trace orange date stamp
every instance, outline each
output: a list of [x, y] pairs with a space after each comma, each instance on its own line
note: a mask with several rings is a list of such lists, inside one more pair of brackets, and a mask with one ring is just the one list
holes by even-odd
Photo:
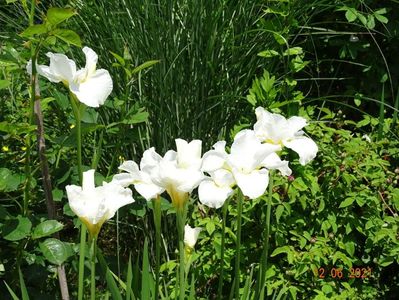
[[371, 277], [372, 275], [372, 268], [368, 266], [363, 266], [359, 267], [355, 267], [347, 269], [340, 268], [336, 267], [321, 267], [317, 269], [314, 270], [314, 274], [320, 279], [331, 278], [340, 280], [341, 279], [366, 279]]

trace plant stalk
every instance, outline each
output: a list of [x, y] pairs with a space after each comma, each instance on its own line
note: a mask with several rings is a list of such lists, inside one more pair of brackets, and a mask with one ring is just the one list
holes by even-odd
[[78, 285], [78, 300], [82, 300], [83, 298], [83, 292], [84, 282], [83, 284], [84, 278], [84, 271], [85, 253], [86, 235], [86, 231], [87, 231], [86, 227], [82, 222], [81, 227], [80, 238], [79, 259], [79, 264]]
[[179, 244], [179, 281], [178, 279], [179, 285], [179, 300], [184, 300], [185, 298], [185, 260], [184, 237], [184, 230], [186, 214], [186, 205], [184, 204], [182, 208], [178, 208], [176, 213], [177, 221], [178, 232]]
[[96, 242], [97, 240], [94, 236], [91, 243], [92, 243], [91, 247], [92, 247], [91, 255], [92, 253], [91, 262], [91, 300], [95, 300], [95, 289], [96, 291], [95, 276], [96, 258], [96, 250], [97, 246]]
[[266, 221], [264, 233], [263, 248], [261, 260], [260, 273], [260, 284], [259, 288], [260, 292], [260, 296], [259, 299], [263, 299], [264, 297], [265, 285], [267, 268], [268, 260], [269, 240], [270, 230], [271, 208], [273, 191], [273, 175], [272, 171], [270, 171], [269, 176], [269, 182], [268, 199], [266, 215]]
[[155, 295], [154, 299], [157, 300], [159, 297], [160, 272], [160, 258], [161, 236], [161, 207], [160, 196], [158, 195], [153, 201], [154, 216], [155, 232], [155, 241], [156, 259], [155, 270], [156, 276], [155, 291]]
[[223, 212], [222, 229], [221, 250], [220, 267], [220, 271], [218, 289], [218, 295], [217, 299], [221, 300], [222, 298], [223, 281], [224, 273], [224, 262], [225, 234], [226, 221], [227, 213], [229, 202], [229, 197], [224, 204], [223, 207]]
[[240, 286], [240, 259], [241, 237], [241, 227], [242, 219], [243, 199], [243, 195], [241, 190], [239, 188], [238, 192], [237, 215], [237, 235], [236, 248], [235, 275], [235, 285], [234, 287], [236, 300], [240, 299], [240, 294], [239, 290]]

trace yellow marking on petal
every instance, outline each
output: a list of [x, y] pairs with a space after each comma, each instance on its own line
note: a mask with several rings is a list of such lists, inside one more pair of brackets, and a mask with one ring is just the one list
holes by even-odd
[[172, 205], [178, 210], [179, 210], [183, 209], [185, 204], [189, 197], [189, 193], [185, 192], [181, 192], [177, 191], [174, 187], [169, 187], [167, 190], [167, 192], [171, 198], [172, 200]]
[[80, 216], [80, 220], [85, 224], [87, 228], [91, 239], [97, 237], [103, 224], [105, 220], [100, 220], [98, 223], [94, 224], [93, 224], [86, 219], [87, 218], [81, 217]]

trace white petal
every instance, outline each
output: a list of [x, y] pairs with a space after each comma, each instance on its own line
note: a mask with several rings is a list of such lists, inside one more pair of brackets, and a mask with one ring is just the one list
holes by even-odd
[[184, 240], [184, 244], [189, 247], [193, 249], [197, 241], [199, 234], [200, 233], [202, 229], [197, 227], [196, 228], [192, 228], [188, 225], [185, 225]]
[[263, 161], [261, 165], [267, 168], [268, 169], [278, 169], [281, 173], [284, 176], [288, 176], [292, 174], [292, 170], [289, 167], [289, 162], [285, 160], [281, 160], [279, 156], [275, 153], [271, 153], [273, 154], [268, 155]]
[[307, 125], [307, 122], [305, 118], [296, 116], [292, 116], [294, 117], [291, 117], [287, 120], [288, 126], [291, 131], [291, 135], [294, 136], [304, 127]]
[[159, 164], [162, 159], [162, 157], [156, 152], [154, 147], [151, 148], [146, 150], [143, 154], [143, 156], [140, 162], [140, 166], [141, 170], [147, 172], [147, 173], [151, 173], [154, 168], [158, 168]]
[[211, 177], [215, 182], [218, 186], [225, 186], [232, 187], [234, 184], [235, 186], [235, 180], [233, 174], [229, 171], [225, 169], [219, 169], [212, 172], [210, 172]]
[[96, 69], [96, 65], [98, 60], [98, 55], [90, 48], [86, 46], [81, 50], [84, 52], [86, 59], [86, 63], [85, 68], [87, 71], [87, 76], [89, 76], [89, 77], [94, 73]]
[[96, 170], [92, 169], [85, 172], [83, 172], [82, 188], [85, 192], [86, 190], [88, 191], [93, 190], [95, 189], [95, 185], [94, 180], [95, 171]]
[[226, 161], [227, 155], [219, 151], [215, 150], [210, 150], [204, 154], [202, 161], [202, 165], [201, 170], [205, 172], [211, 172], [216, 170], [222, 168]]
[[201, 182], [203, 180], [204, 176], [202, 172], [195, 169], [190, 169], [186, 170], [182, 169], [184, 170], [178, 170], [181, 172], [177, 181], [175, 185], [179, 191], [191, 193]]
[[263, 195], [268, 185], [269, 179], [268, 172], [265, 168], [260, 170], [255, 170], [250, 173], [243, 173], [233, 170], [233, 173], [237, 183], [241, 190], [244, 195], [252, 199], [258, 198]]
[[117, 210], [122, 207], [130, 203], [135, 202], [132, 196], [132, 192], [129, 188], [125, 188], [113, 182], [109, 183], [103, 182], [103, 196], [105, 200], [104, 202], [107, 212], [106, 219], [112, 218]]
[[131, 173], [133, 175], [138, 174], [140, 171], [136, 162], [129, 160], [128, 161], [124, 161], [118, 168], [120, 170], [122, 170]]
[[112, 79], [108, 71], [103, 69], [95, 70], [95, 73], [90, 76], [85, 81], [81, 82], [75, 79], [70, 85], [70, 89], [77, 97], [79, 101], [91, 107], [98, 107], [103, 104], [112, 91], [113, 87]]
[[186, 168], [193, 167], [200, 168], [201, 162], [201, 153], [202, 141], [198, 140], [194, 140], [189, 143], [186, 141], [182, 139], [176, 139], [177, 157], [178, 165], [181, 167]]
[[220, 187], [216, 185], [214, 181], [210, 179], [204, 179], [200, 184], [198, 190], [199, 199], [201, 203], [209, 207], [214, 208], [218, 208], [222, 207], [227, 198], [233, 193], [233, 189], [231, 187], [227, 186]]
[[69, 83], [71, 82], [76, 72], [76, 66], [75, 62], [67, 57], [66, 55], [57, 53], [52, 53], [50, 52], [46, 54], [50, 59], [50, 62], [48, 71], [47, 76], [46, 75], [46, 72], [42, 75], [47, 77], [50, 81], [51, 80], [48, 76], [52, 76], [56, 77], [61, 81], [65, 81]]
[[299, 157], [299, 162], [303, 165], [307, 164], [309, 162], [313, 159], [314, 159], [318, 151], [318, 148], [316, 144], [312, 139], [305, 137], [301, 136], [291, 140], [291, 141], [284, 142], [284, 145], [298, 153]]
[[164, 189], [155, 184], [142, 182], [140, 183], [136, 183], [134, 186], [138, 193], [148, 201], [152, 199], [155, 199], [156, 197], [164, 192]]
[[137, 178], [131, 174], [129, 173], [121, 173], [113, 176], [112, 182], [114, 182], [124, 187], [128, 187], [129, 185], [134, 184], [137, 180]]

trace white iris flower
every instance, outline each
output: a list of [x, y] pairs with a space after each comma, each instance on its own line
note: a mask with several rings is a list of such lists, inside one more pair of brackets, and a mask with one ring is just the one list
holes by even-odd
[[[86, 64], [84, 68], [77, 71], [75, 62], [63, 54], [50, 52], [46, 54], [50, 61], [49, 66], [43, 65], [37, 65], [37, 72], [41, 75], [45, 77], [50, 81], [56, 83], [61, 82], [69, 88], [72, 93], [76, 96], [79, 101], [91, 107], [98, 107], [103, 104], [113, 89], [113, 83], [108, 71], [104, 69], [96, 69], [98, 58], [97, 54], [89, 47], [82, 48], [86, 58]], [[32, 71], [32, 62], [29, 60], [27, 67], [27, 70], [31, 75]]]
[[[254, 130], [257, 137], [264, 143], [278, 145], [287, 147], [298, 153], [299, 157], [299, 162], [304, 165], [314, 159], [318, 151], [318, 148], [316, 144], [312, 139], [305, 137], [302, 128], [307, 125], [307, 120], [301, 117], [295, 116], [288, 119], [278, 114], [268, 112], [263, 107], [259, 107], [255, 110], [257, 121], [254, 126]], [[286, 168], [284, 172], [289, 172]], [[282, 171], [283, 175], [284, 171]]]
[[87, 227], [92, 238], [97, 236], [103, 223], [114, 216], [117, 210], [121, 207], [130, 203], [134, 202], [131, 190], [123, 187], [115, 182], [108, 183], [103, 182], [103, 186], [95, 187], [94, 180], [94, 170], [83, 172], [83, 182], [82, 186], [70, 185], [66, 186], [66, 190], [69, 203], [71, 209]]

